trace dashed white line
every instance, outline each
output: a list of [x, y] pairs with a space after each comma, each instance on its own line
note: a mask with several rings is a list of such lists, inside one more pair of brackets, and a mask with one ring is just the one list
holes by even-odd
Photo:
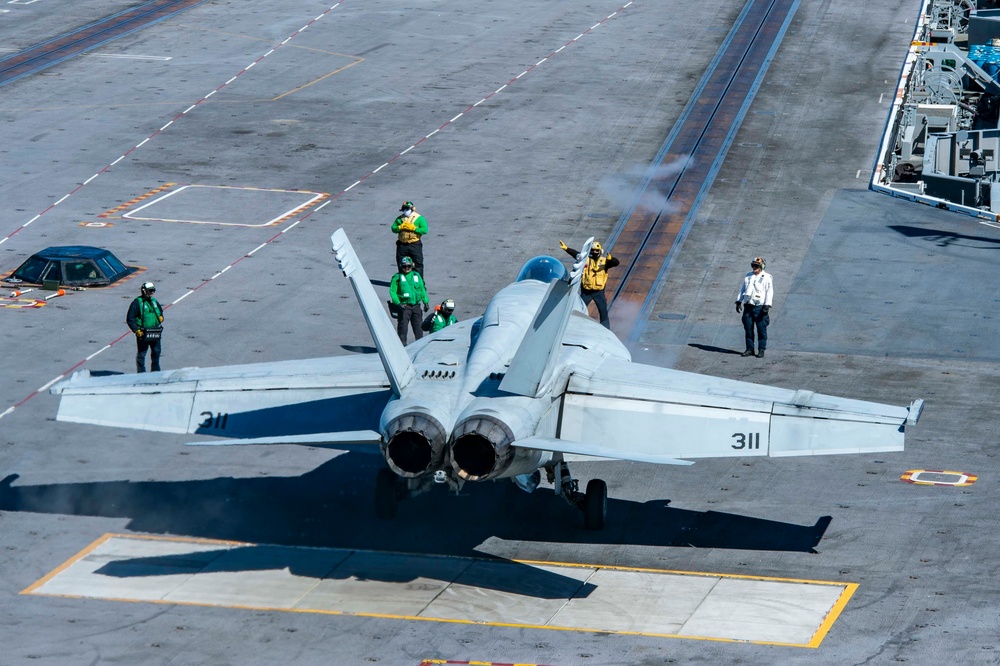
[[247, 253], [247, 256], [251, 256], [258, 251], [266, 247], [267, 243], [265, 242], [258, 246], [258, 247]]
[[595, 30], [598, 27], [600, 27], [601, 23], [597, 23], [599, 24], [596, 24], [590, 28], [591, 31]]
[[315, 209], [316, 211], [320, 210], [332, 202], [329, 199], [321, 204]]
[[453, 123], [457, 120], [463, 115], [464, 115], [464, 111], [463, 113], [460, 113], [454, 117], [449, 121], [449, 123]]
[[486, 98], [484, 98], [473, 104], [473, 108], [474, 107], [478, 106], [486, 101]]
[[507, 87], [508, 87], [508, 84], [504, 84], [493, 93], [495, 94], [501, 92], [501, 91]]
[[100, 175], [99, 173], [96, 173], [93, 175], [85, 181], [84, 181], [83, 185], [85, 185], [89, 184], [89, 183]]
[[283, 229], [281, 233], [285, 233], [293, 228], [299, 224], [302, 220], [300, 219], [295, 222], [284, 229]]
[[2, 418], [7, 415], [14, 411], [15, 407], [11, 406], [6, 410], [2, 413], [0, 413], [0, 418]]
[[54, 384], [65, 377], [65, 375], [61, 374], [47, 383], [35, 391], [38, 393], [42, 393]]
[[40, 218], [42, 216], [39, 214], [35, 216], [25, 224], [25, 227], [29, 225]]
[[546, 57], [536, 63], [535, 66], [536, 67], [540, 65], [545, 62], [548, 58]]
[[409, 152], [415, 148], [415, 145], [411, 145], [411, 146], [407, 148], [400, 153], [400, 155], [403, 155]]
[[247, 71], [258, 63], [255, 61], [251, 63], [243, 70], [246, 71]]
[[516, 76], [515, 79], [519, 79], [527, 74], [528, 73], [527, 69]]
[[581, 34], [571, 40], [572, 41], [576, 41], [584, 37], [584, 34], [581, 33]]
[[172, 120], [168, 122], [162, 127], [160, 129], [161, 132], [165, 130], [171, 125], [172, 125], [174, 121]]
[[143, 141], [136, 145], [136, 148], [138, 148], [142, 146], [149, 141], [149, 137], [148, 137], [143, 140]]
[[125, 155], [123, 155], [121, 156], [110, 164], [110, 166], [114, 166], [115, 165], [119, 162], [123, 160], [125, 157]]
[[206, 100], [216, 93], [219, 90], [214, 90], [210, 92], [209, 92], [205, 97]]
[[171, 305], [175, 305], [188, 296], [194, 293], [194, 290], [190, 290], [184, 294], [180, 297], [171, 303]]
[[106, 345], [97, 351], [86, 357], [85, 361], [88, 361], [95, 357], [99, 354], [108, 349], [112, 346], [110, 345]]
[[348, 191], [358, 185], [362, 181], [358, 180], [350, 186], [344, 190], [345, 192]]
[[66, 194], [52, 205], [55, 206], [60, 204], [68, 198], [69, 198], [70, 194]]
[[238, 75], [237, 75], [228, 80], [224, 85], [228, 85], [230, 84], [238, 78]]
[[388, 162], [386, 162], [374, 170], [372, 173], [377, 173], [381, 170], [387, 166], [388, 166]]
[[182, 116], [184, 114], [186, 114], [195, 108], [196, 108], [197, 104], [192, 104], [192, 105], [188, 107], [185, 111], [182, 112]]
[[440, 131], [440, 128], [439, 128], [437, 129], [436, 129], [427, 135], [426, 134], [425, 139], [428, 138], [429, 138]]

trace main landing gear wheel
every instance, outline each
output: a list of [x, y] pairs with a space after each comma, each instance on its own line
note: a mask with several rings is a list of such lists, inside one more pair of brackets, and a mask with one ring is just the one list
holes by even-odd
[[603, 529], [606, 514], [607, 502], [607, 485], [602, 479], [592, 479], [587, 484], [584, 502], [584, 524], [586, 529], [591, 530], [599, 530]]
[[387, 520], [395, 517], [399, 499], [399, 478], [391, 469], [383, 468], [377, 472], [375, 488], [375, 509], [376, 517], [381, 520]]

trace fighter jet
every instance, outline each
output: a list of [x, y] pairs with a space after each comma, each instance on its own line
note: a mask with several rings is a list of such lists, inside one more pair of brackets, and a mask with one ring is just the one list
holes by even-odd
[[444, 484], [457, 493], [465, 483], [509, 479], [529, 493], [546, 480], [563, 499], [582, 510], [586, 529], [602, 529], [606, 518], [607, 486], [601, 479], [591, 479], [582, 493], [567, 464], [576, 460], [623, 460], [688, 466], [696, 458], [782, 456], [903, 451], [905, 426], [917, 423], [923, 400], [901, 407], [754, 384], [636, 363], [615, 335], [588, 316], [580, 296], [580, 279], [592, 238], [570, 270], [552, 256], [538, 256], [525, 263], [515, 281], [497, 292], [479, 318], [456, 323], [404, 347], [343, 229], [330, 238], [339, 267], [350, 281], [379, 354], [335, 357], [97, 377], [82, 370], [50, 389], [61, 397], [57, 417], [60, 421], [226, 437], [192, 445], [295, 444], [380, 453], [387, 463], [375, 479], [375, 510], [379, 518], [392, 519], [400, 500]]

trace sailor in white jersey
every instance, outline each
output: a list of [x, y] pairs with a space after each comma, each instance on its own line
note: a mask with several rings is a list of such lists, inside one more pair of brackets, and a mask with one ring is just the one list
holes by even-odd
[[742, 321], [745, 331], [746, 349], [741, 355], [745, 357], [754, 355], [755, 340], [754, 331], [756, 327], [757, 348], [756, 357], [764, 358], [767, 342], [767, 329], [769, 322], [769, 312], [772, 304], [773, 292], [772, 276], [764, 270], [766, 263], [762, 257], [756, 257], [751, 262], [751, 270], [744, 278], [735, 305], [737, 313], [742, 312]]

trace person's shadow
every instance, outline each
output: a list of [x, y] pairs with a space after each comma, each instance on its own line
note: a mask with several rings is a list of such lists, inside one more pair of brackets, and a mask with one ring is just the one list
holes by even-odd
[[706, 345], [695, 343], [689, 343], [689, 346], [705, 351], [731, 355], [741, 355], [742, 352], [735, 350], [708, 345]]

